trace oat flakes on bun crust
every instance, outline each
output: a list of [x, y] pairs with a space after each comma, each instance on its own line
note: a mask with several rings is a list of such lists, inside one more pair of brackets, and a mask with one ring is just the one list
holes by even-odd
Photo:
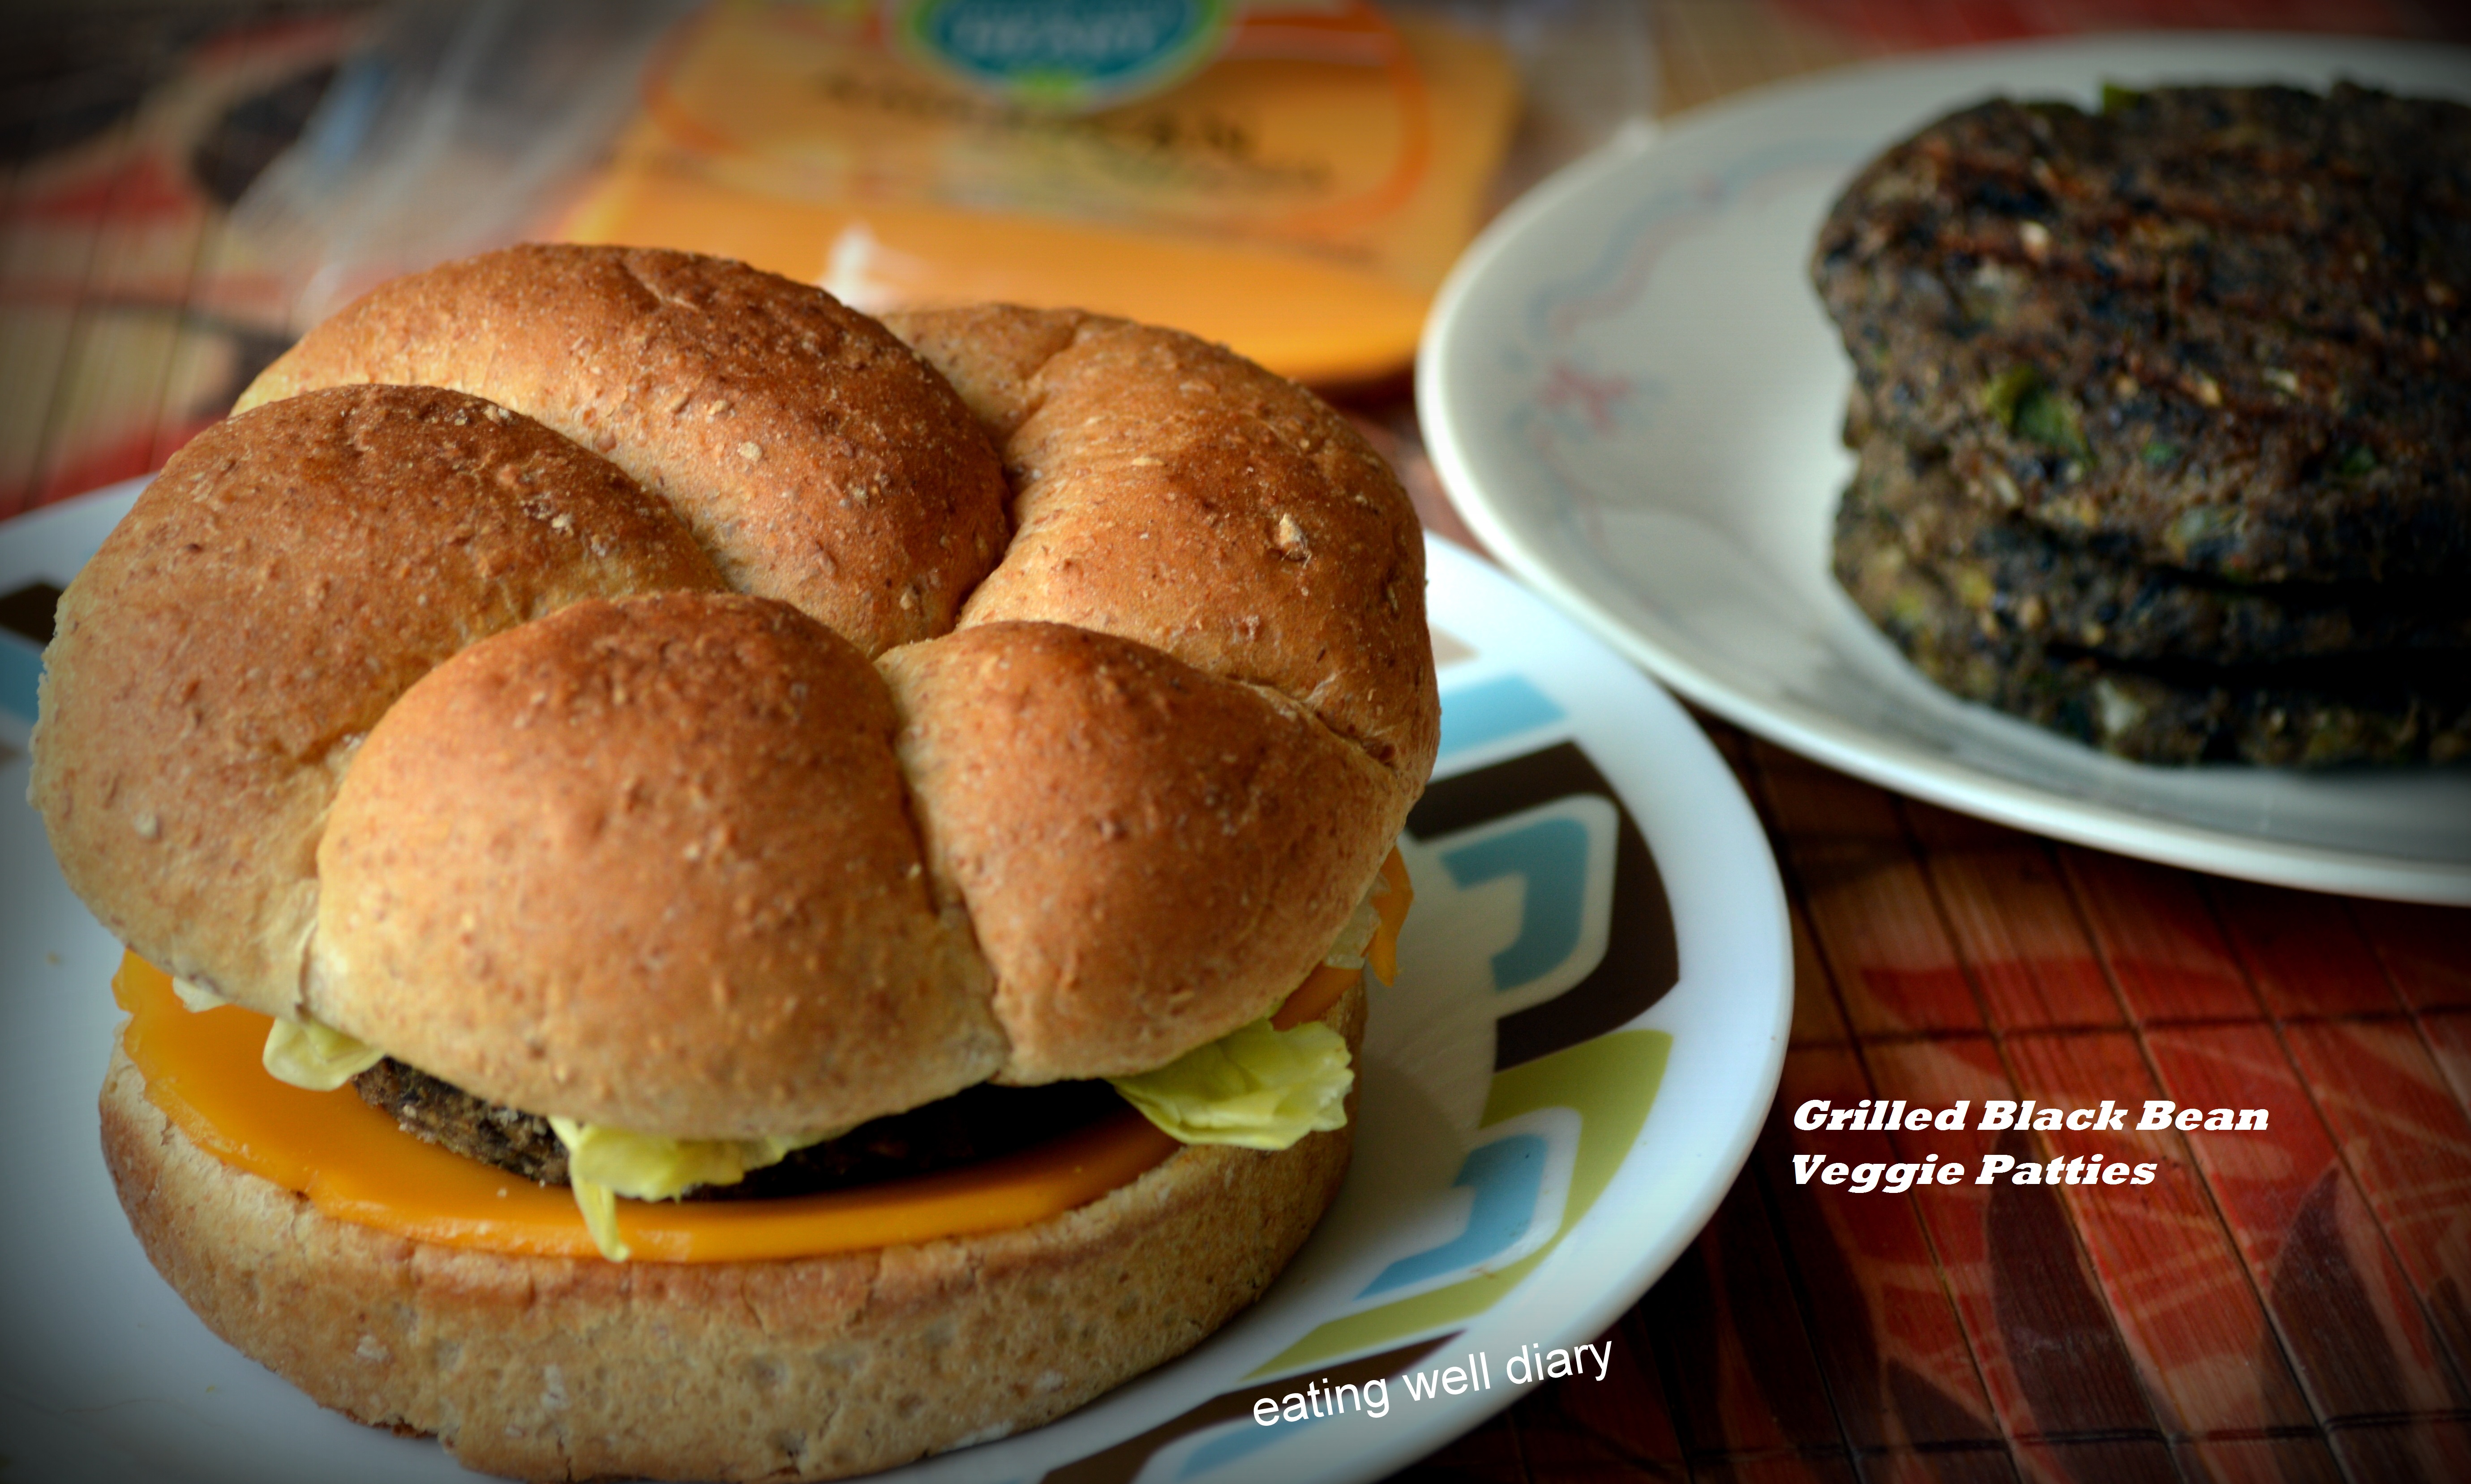
[[1393, 849], [1439, 738], [1419, 530], [1398, 481], [1339, 415], [1295, 386], [1183, 334], [1076, 313], [983, 306], [869, 319], [809, 288], [726, 261], [650, 249], [525, 246], [388, 283], [313, 331], [165, 468], [64, 597], [46, 666], [32, 788], [69, 882], [131, 952], [116, 990], [132, 1014], [103, 1094], [106, 1161], [149, 1257], [213, 1330], [325, 1404], [372, 1425], [435, 1435], [465, 1466], [522, 1478], [834, 1478], [1039, 1425], [1192, 1346], [1263, 1290], [1319, 1220], [1347, 1166], [1367, 957], [1385, 971], [1408, 893]]

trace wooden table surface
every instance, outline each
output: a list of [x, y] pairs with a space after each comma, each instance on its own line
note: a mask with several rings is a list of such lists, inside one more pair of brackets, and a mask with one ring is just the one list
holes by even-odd
[[[2471, 913], [2262, 887], [2049, 842], [1884, 792], [1703, 718], [1764, 820], [1788, 887], [1795, 934], [1796, 1017], [1782, 1091], [1754, 1156], [1703, 1237], [1614, 1330], [1611, 1376], [1545, 1386], [1401, 1477], [1499, 1481], [1672, 1479], [2471, 1479]], [[282, 345], [281, 288], [233, 248], [224, 208], [298, 123], [297, 79], [334, 55], [337, 24], [318, 10], [234, 13], [190, 3], [14, 33], [0, 72], [0, 517], [157, 466]], [[2341, 30], [2471, 40], [2455, 6], [2370, 0], [1946, 0], [1905, 6], [1847, 0], [1663, 0], [1655, 16], [1667, 111], [1793, 73], [1900, 50], [2131, 24]], [[1833, 1132], [1797, 1130], [1793, 1111], [1811, 1100], [2126, 1102], [2267, 1109], [2268, 1132]], [[2154, 1163], [2150, 1186], [1939, 1184], [1895, 1194], [1797, 1181], [1795, 1155], [1886, 1163], [1993, 1155]], [[1429, 525], [1466, 538], [1422, 455], [1411, 404], [1397, 387], [1350, 405], [1402, 466]]]

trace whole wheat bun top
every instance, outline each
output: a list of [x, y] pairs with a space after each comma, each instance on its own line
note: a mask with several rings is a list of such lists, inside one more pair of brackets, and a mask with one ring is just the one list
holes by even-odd
[[658, 250], [530, 245], [454, 263], [384, 284], [315, 329], [243, 392], [235, 412], [331, 384], [380, 383], [450, 387], [511, 407], [603, 455], [673, 506], [734, 588], [802, 606], [869, 653], [949, 629], [961, 598], [994, 567], [1006, 540], [1003, 483], [981, 435], [961, 404], [882, 326], [814, 289], [726, 260]]
[[721, 260], [641, 249], [525, 247], [389, 283], [313, 331], [168, 466], [65, 597], [47, 668], [32, 789], [72, 884], [129, 945], [175, 973], [271, 1014], [309, 1014], [481, 1095], [530, 1111], [693, 1139], [814, 1133], [919, 1104], [988, 1077], [1022, 1083], [1144, 1071], [1266, 1013], [1324, 954], [1421, 792], [1439, 738], [1419, 531], [1404, 491], [1343, 418], [1294, 385], [1189, 336], [1086, 315], [993, 306], [867, 320], [817, 291]]
[[329, 389], [265, 407], [209, 428], [175, 456], [62, 596], [47, 653], [30, 789], [69, 883], [111, 930], [168, 972], [274, 1014], [297, 1006], [317, 904], [316, 844], [328, 808], [360, 741], [416, 679], [472, 643], [583, 598], [724, 585], [674, 514], [604, 459], [498, 406], [434, 389], [362, 387]]

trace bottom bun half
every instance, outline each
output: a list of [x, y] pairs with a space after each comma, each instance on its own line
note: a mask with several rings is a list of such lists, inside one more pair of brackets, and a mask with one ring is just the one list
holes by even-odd
[[[1044, 1424], [1192, 1347], [1261, 1294], [1301, 1246], [1334, 1196], [1350, 1157], [1352, 1123], [1275, 1153], [1196, 1144], [1089, 1205], [1025, 1228], [862, 1252], [763, 1262], [631, 1263], [516, 1255], [412, 1240], [324, 1215], [305, 1198], [199, 1149], [147, 1097], [139, 1072], [116, 1049], [102, 1097], [104, 1149], [123, 1204], [153, 1265], [214, 1331], [325, 1406], [396, 1432], [434, 1434], [464, 1467], [525, 1479], [826, 1479], [864, 1473]], [[1365, 995], [1358, 985], [1324, 1018], [1360, 1048]]]

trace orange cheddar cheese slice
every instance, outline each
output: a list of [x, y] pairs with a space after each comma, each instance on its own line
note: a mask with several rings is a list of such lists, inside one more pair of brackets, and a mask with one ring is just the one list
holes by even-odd
[[[115, 1000], [129, 1016], [122, 1047], [145, 1080], [147, 1095], [191, 1141], [222, 1160], [304, 1196], [325, 1214], [419, 1240], [522, 1255], [591, 1258], [600, 1254], [570, 1193], [457, 1155], [407, 1132], [347, 1086], [326, 1092], [304, 1091], [267, 1074], [260, 1059], [271, 1018], [231, 1004], [193, 1013], [180, 1003], [168, 976], [131, 952], [113, 981]], [[1034, 1224], [1096, 1199], [1164, 1162], [1182, 1146], [1130, 1108], [1038, 1147], [967, 1166], [853, 1190], [757, 1201], [618, 1203], [620, 1233], [638, 1261], [743, 1261], [816, 1256], [979, 1234]], [[1280, 1029], [1319, 1017], [1356, 982], [1362, 972], [1323, 965], [1306, 979], [1273, 1018]], [[1381, 924], [1366, 957], [1386, 978], [1395, 971], [1397, 931], [1410, 899], [1402, 862], [1394, 851], [1382, 873], [1391, 888], [1376, 899]]]

